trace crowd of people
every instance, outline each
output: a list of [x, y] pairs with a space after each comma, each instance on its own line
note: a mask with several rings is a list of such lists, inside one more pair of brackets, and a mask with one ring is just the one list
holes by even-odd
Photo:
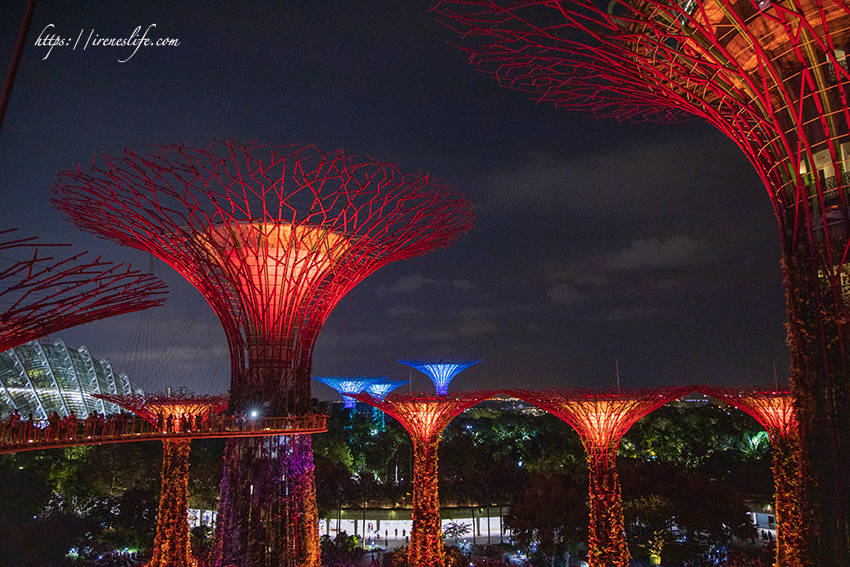
[[80, 439], [92, 439], [113, 437], [134, 430], [128, 428], [128, 422], [136, 421], [133, 415], [125, 412], [108, 416], [101, 413], [91, 413], [84, 419], [80, 420], [72, 409], [67, 416], [62, 417], [55, 411], [50, 414], [47, 419], [36, 419], [31, 412], [24, 419], [16, 408], [7, 420], [0, 422], [0, 443], [7, 444], [23, 444], [37, 442], [74, 442]]
[[308, 416], [300, 418], [276, 418], [272, 420], [264, 420], [239, 413], [228, 416], [221, 414], [186, 413], [176, 414], [161, 412], [157, 414], [155, 423], [126, 412], [106, 416], [102, 413], [91, 413], [84, 419], [80, 419], [72, 409], [64, 418], [55, 411], [46, 419], [36, 419], [31, 412], [24, 419], [16, 408], [7, 420], [0, 420], [0, 444], [16, 445], [34, 443], [74, 443], [80, 440], [114, 439], [125, 434], [155, 434], [205, 432], [241, 432], [302, 427], [313, 429], [322, 427], [321, 416]]

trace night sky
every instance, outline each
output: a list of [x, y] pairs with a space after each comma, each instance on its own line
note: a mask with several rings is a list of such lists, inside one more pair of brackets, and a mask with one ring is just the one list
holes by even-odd
[[[682, 383], [765, 385], [786, 381], [788, 361], [778, 233], [766, 191], [742, 153], [718, 131], [697, 120], [680, 124], [624, 123], [536, 103], [470, 67], [454, 33], [436, 21], [427, 2], [282, 2], [266, 7], [246, 2], [38, 2], [0, 140], [0, 189], [3, 195], [2, 226], [48, 242], [71, 242], [75, 249], [157, 273], [172, 289], [165, 307], [72, 328], [56, 336], [75, 348], [84, 344], [148, 392], [182, 386], [207, 393], [227, 390], [229, 367], [223, 331], [200, 295], [164, 264], [77, 230], [49, 205], [50, 188], [61, 170], [91, 163], [93, 155], [181, 142], [204, 148], [215, 138], [276, 144], [313, 143], [326, 152], [338, 149], [398, 164], [402, 171], [424, 170], [460, 189], [473, 201], [477, 216], [475, 228], [447, 249], [387, 266], [364, 281], [341, 301], [321, 332], [314, 356], [314, 376], [366, 375], [405, 379], [414, 374], [413, 390], [431, 389], [429, 380], [395, 360], [441, 356], [485, 359], [456, 377], [452, 389], [527, 387], [616, 386], [635, 387]], [[0, 24], [0, 70], [8, 69], [26, 1], [7, 2]], [[150, 38], [178, 38], [177, 47], [83, 47], [86, 38], [127, 38], [138, 26]], [[66, 46], [35, 46], [39, 34], [63, 37]], [[329, 387], [314, 385], [318, 397], [338, 398]]]

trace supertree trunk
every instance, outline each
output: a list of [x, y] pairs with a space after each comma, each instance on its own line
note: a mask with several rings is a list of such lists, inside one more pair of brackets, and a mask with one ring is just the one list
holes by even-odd
[[413, 505], [412, 515], [413, 523], [410, 537], [409, 558], [410, 567], [441, 567], [443, 559], [443, 548], [441, 536], [441, 521], [438, 488], [438, 450], [439, 438], [414, 442]]
[[775, 513], [777, 524], [777, 534], [776, 538], [778, 567], [803, 567], [809, 564], [803, 531], [804, 522], [800, 488], [800, 461], [799, 456], [800, 448], [798, 436], [794, 433], [786, 435], [775, 435], [772, 444], [773, 461], [772, 466], [775, 489]]
[[491, 391], [453, 392], [442, 395], [420, 394], [393, 394], [380, 399], [364, 392], [350, 394], [356, 399], [380, 409], [393, 417], [408, 431], [414, 446], [413, 505], [412, 513], [413, 525], [411, 532], [408, 559], [410, 567], [441, 567], [443, 562], [443, 549], [438, 489], [438, 448], [440, 436], [451, 420], [460, 413], [492, 395]]
[[[316, 567], [320, 565], [319, 536], [312, 447], [309, 434], [292, 436], [229, 440], [225, 455], [225, 470], [214, 551], [214, 564], [218, 567], [254, 567], [270, 565], [285, 567]], [[244, 374], [231, 398], [231, 408], [262, 407], [276, 415], [304, 415], [310, 410], [309, 362], [288, 360], [265, 357], [263, 365], [256, 364]], [[284, 384], [287, 388], [275, 389], [273, 384]], [[289, 369], [287, 363], [297, 368]]]
[[316, 495], [313, 454], [310, 435], [296, 435], [289, 438], [292, 448], [288, 470], [290, 471], [297, 510], [296, 555], [298, 567], [320, 567], [321, 561], [319, 542], [319, 520]]
[[809, 513], [804, 516], [803, 535], [812, 554], [799, 559], [802, 565], [811, 556], [812, 565], [837, 567], [847, 565], [850, 560], [850, 543], [848, 539], [848, 512], [847, 491], [850, 484], [850, 377], [848, 373], [848, 310], [840, 286], [845, 274], [840, 270], [839, 281], [832, 284], [824, 277], [818, 277], [819, 265], [823, 266], [822, 247], [801, 242], [792, 254], [786, 252], [784, 262], [788, 299], [788, 341], [791, 352], [790, 376], [796, 404], [801, 448], [801, 476], [802, 494]]
[[318, 519], [312, 449], [309, 434], [289, 437], [269, 437], [228, 440], [225, 453], [225, 476], [222, 482], [222, 500], [220, 504], [213, 564], [217, 567], [248, 567], [265, 565], [303, 567], [316, 567], [320, 564]]
[[192, 565], [190, 550], [189, 529], [187, 515], [189, 494], [188, 489], [189, 457], [191, 446], [191, 440], [163, 440], [162, 482], [156, 533], [152, 558], [147, 567], [188, 567]]
[[699, 389], [707, 395], [721, 399], [752, 416], [766, 429], [771, 439], [773, 460], [772, 465], [775, 489], [776, 543], [776, 567], [804, 567], [812, 564], [805, 535], [806, 518], [801, 467], [801, 451], [797, 417], [792, 394], [787, 388], [776, 387], [767, 390], [703, 387]]
[[626, 567], [629, 563], [629, 554], [625, 534], [621, 490], [616, 465], [617, 447], [585, 445], [588, 463], [590, 515], [589, 528], [589, 567]]
[[280, 438], [263, 437], [257, 438], [228, 440], [225, 452], [225, 474], [222, 484], [222, 499], [219, 506], [219, 517], [216, 527], [216, 539], [214, 563], [217, 567], [250, 567], [256, 565], [295, 565], [291, 548], [292, 541], [285, 530], [291, 525], [288, 521], [289, 514], [284, 473], [281, 460]]

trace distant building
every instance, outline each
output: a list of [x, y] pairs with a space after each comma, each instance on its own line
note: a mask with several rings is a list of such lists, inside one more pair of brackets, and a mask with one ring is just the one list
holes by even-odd
[[496, 395], [479, 403], [468, 411], [473, 411], [477, 409], [481, 409], [503, 411], [511, 411], [539, 416], [545, 414], [545, 411], [529, 403], [514, 397], [503, 395]]
[[141, 392], [133, 388], [126, 374], [115, 374], [108, 359], [95, 360], [86, 347], [82, 346], [76, 350], [70, 349], [61, 339], [51, 342], [32, 341], [0, 353], [0, 419], [7, 419], [16, 408], [25, 419], [30, 412], [34, 419], [44, 420], [55, 411], [62, 417], [67, 416], [73, 410], [78, 418], [85, 418], [91, 413], [115, 414], [122, 410], [117, 405], [91, 397], [91, 394], [107, 393], [128, 395]]
[[693, 408], [708, 405], [712, 400], [709, 396], [696, 392], [694, 392], [671, 402], [668, 405], [681, 408]]

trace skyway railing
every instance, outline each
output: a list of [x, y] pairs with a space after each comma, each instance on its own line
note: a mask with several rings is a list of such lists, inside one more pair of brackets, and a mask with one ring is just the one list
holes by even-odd
[[103, 420], [79, 420], [75, 423], [62, 422], [50, 423], [44, 420], [21, 420], [15, 428], [9, 420], [0, 422], [0, 454], [5, 453], [73, 446], [155, 440], [273, 436], [320, 433], [327, 430], [327, 415], [307, 415], [294, 417], [251, 418], [241, 417], [220, 417], [206, 420], [198, 424], [184, 424], [173, 427], [169, 430], [137, 417], [127, 418], [116, 416]]

